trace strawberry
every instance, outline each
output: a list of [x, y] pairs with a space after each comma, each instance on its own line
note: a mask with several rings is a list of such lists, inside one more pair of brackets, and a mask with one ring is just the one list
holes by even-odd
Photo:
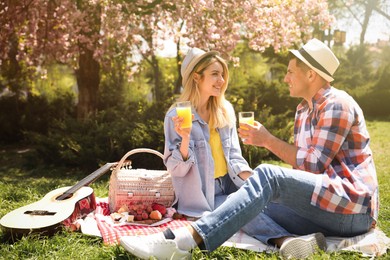
[[166, 207], [164, 205], [157, 203], [153, 203], [152, 205], [152, 209], [154, 210], [158, 210], [162, 215], [165, 215], [167, 211]]

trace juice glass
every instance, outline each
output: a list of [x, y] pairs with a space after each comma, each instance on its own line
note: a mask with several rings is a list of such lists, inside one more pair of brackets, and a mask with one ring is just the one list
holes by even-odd
[[[239, 112], [239, 123], [246, 123], [253, 126], [254, 124], [254, 112], [250, 111], [251, 112]], [[241, 127], [241, 128], [246, 129], [245, 127]]]
[[191, 105], [190, 101], [184, 101], [182, 102], [177, 102], [176, 105], [176, 111], [178, 116], [182, 118], [184, 118], [184, 120], [181, 126], [183, 128], [191, 128], [192, 126], [192, 116]]

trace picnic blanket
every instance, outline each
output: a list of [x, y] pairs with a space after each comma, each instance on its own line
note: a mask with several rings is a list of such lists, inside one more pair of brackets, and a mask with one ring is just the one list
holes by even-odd
[[[115, 245], [119, 243], [119, 237], [133, 235], [146, 235], [164, 231], [168, 227], [174, 230], [181, 227], [187, 226], [191, 221], [187, 220], [174, 220], [156, 226], [122, 225], [114, 225], [110, 218], [110, 211], [107, 198], [97, 198], [97, 206], [96, 210], [85, 218], [77, 221], [81, 228], [81, 233], [102, 237], [104, 243], [108, 245]], [[386, 253], [390, 245], [390, 239], [380, 229], [376, 228], [370, 230], [368, 233], [354, 237], [344, 238], [346, 237], [327, 237], [327, 252], [343, 250], [361, 252], [363, 256], [372, 257], [380, 256]], [[241, 231], [239, 231], [221, 246], [235, 247], [241, 249], [252, 250], [258, 252], [268, 252], [279, 251], [275, 247], [267, 245]]]

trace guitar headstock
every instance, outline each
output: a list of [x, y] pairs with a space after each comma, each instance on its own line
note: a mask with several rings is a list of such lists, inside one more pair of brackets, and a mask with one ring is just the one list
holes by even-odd
[[[132, 161], [130, 160], [125, 160], [122, 165], [121, 168], [127, 169], [131, 169], [132, 167], [131, 165]], [[118, 164], [116, 164], [114, 165], [110, 168], [111, 171], [115, 170]]]

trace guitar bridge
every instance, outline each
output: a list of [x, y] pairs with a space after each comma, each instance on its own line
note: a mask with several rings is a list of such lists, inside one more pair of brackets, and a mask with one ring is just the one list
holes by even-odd
[[24, 214], [35, 215], [44, 216], [46, 215], [51, 216], [56, 214], [56, 212], [50, 212], [46, 210], [34, 210], [32, 211], [25, 211]]

